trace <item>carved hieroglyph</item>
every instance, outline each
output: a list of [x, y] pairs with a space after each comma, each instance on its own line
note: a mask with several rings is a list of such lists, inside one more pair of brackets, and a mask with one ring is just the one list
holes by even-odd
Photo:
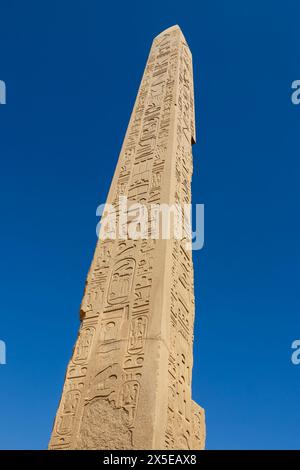
[[[205, 442], [205, 425], [204, 410], [191, 399], [191, 379], [193, 360], [194, 291], [192, 253], [188, 250], [184, 239], [146, 239], [130, 240], [110, 239], [98, 241], [86, 284], [81, 310], [81, 324], [77, 341], [66, 374], [64, 386], [49, 445], [51, 449], [203, 449]], [[179, 26], [174, 26], [164, 31], [154, 39], [107, 200], [111, 204], [117, 204], [120, 195], [126, 195], [130, 200], [146, 204], [156, 203], [177, 204], [191, 203], [192, 154], [191, 147], [195, 140], [192, 56]]]

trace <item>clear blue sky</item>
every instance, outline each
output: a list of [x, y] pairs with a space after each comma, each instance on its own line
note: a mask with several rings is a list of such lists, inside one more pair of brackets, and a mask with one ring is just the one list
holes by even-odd
[[8, 105], [0, 106], [1, 204], [1, 309], [0, 338], [7, 343], [7, 365], [0, 367], [0, 448], [43, 449], [47, 445], [63, 382], [65, 370], [78, 330], [78, 311], [85, 279], [95, 245], [96, 207], [105, 200], [152, 39], [162, 30], [174, 24], [181, 26], [193, 53], [198, 142], [194, 149], [193, 201], [205, 204], [205, 248], [195, 254], [196, 317], [193, 386], [194, 398], [207, 409], [207, 449], [299, 448], [300, 394], [300, 368], [291, 364], [291, 342], [300, 338], [299, 251], [300, 228], [299, 219], [300, 184], [299, 141], [300, 107], [290, 104], [291, 82], [300, 78], [299, 28], [300, 24], [300, 4], [298, 0], [227, 0], [189, 0], [115, 1], [1, 0], [0, 13], [0, 79], [6, 81]]

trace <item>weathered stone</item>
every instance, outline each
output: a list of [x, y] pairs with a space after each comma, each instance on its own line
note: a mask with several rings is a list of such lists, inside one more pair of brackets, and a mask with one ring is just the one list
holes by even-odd
[[[191, 376], [193, 360], [194, 293], [192, 255], [186, 244], [189, 234], [185, 233], [181, 239], [118, 239], [109, 238], [98, 241], [88, 277], [81, 307], [81, 324], [78, 338], [67, 371], [61, 400], [55, 421], [49, 449], [203, 449], [205, 442], [205, 425], [204, 410], [191, 399]], [[154, 39], [107, 200], [107, 204], [117, 204], [120, 194], [133, 201], [145, 204], [188, 204], [191, 197], [192, 156], [191, 147], [195, 140], [192, 56], [179, 26], [174, 26], [164, 31]]]

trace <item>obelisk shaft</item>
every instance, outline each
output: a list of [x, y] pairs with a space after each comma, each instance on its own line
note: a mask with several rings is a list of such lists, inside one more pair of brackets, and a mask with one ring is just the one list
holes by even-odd
[[[142, 239], [107, 239], [98, 241], [88, 277], [81, 308], [81, 324], [78, 338], [67, 371], [61, 400], [54, 425], [49, 448], [54, 449], [200, 449], [204, 447], [205, 434], [204, 411], [191, 399], [191, 377], [193, 362], [194, 293], [192, 256], [187, 247], [188, 232], [179, 239], [146, 238]], [[176, 26], [163, 32], [154, 40], [126, 134], [108, 197], [107, 203], [118, 207], [120, 195], [148, 207], [152, 204], [173, 204], [179, 206], [191, 203], [192, 149], [195, 137], [192, 56], [180, 29]]]

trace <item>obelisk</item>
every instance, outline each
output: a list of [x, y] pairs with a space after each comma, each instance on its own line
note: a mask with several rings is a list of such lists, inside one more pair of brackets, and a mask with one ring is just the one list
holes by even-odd
[[[169, 238], [146, 236], [139, 238], [99, 238], [88, 275], [81, 307], [81, 323], [78, 338], [67, 370], [61, 399], [54, 424], [49, 449], [203, 449], [205, 444], [205, 425], [204, 410], [191, 398], [191, 377], [193, 361], [194, 295], [192, 253], [187, 247], [189, 234], [186, 228], [181, 238]], [[179, 26], [173, 26], [160, 34], [154, 39], [119, 158], [106, 203], [118, 207], [120, 196], [149, 208], [150, 204], [179, 206], [191, 203], [191, 180], [193, 165], [192, 146], [195, 142], [195, 130], [192, 55]]]

